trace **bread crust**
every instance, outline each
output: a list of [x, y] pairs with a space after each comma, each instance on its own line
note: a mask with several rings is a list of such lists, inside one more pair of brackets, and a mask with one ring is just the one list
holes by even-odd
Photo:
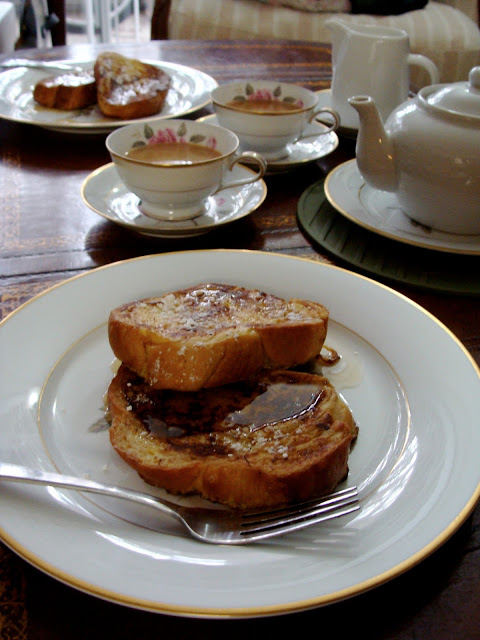
[[294, 299], [287, 301], [263, 292], [230, 285], [207, 283], [144, 300], [131, 302], [113, 310], [109, 316], [108, 330], [110, 345], [116, 357], [143, 378], [154, 388], [193, 391], [243, 380], [262, 369], [289, 368], [305, 363], [320, 352], [327, 332], [328, 311], [322, 304]]
[[104, 52], [97, 57], [94, 67], [94, 72], [97, 89], [97, 99], [99, 108], [103, 115], [121, 119], [133, 119], [150, 116], [160, 112], [164, 104], [171, 82], [170, 76], [158, 67], [135, 59], [125, 57], [115, 52]]
[[41, 80], [35, 85], [33, 95], [36, 102], [45, 107], [63, 110], [72, 110], [84, 108], [97, 103], [97, 95], [96, 84], [93, 72], [86, 70], [68, 72], [48, 77]]
[[233, 508], [259, 508], [304, 500], [329, 493], [347, 476], [349, 451], [358, 431], [350, 411], [325, 377], [296, 371], [263, 371], [248, 382], [192, 393], [155, 390], [123, 364], [108, 388], [108, 406], [111, 418], [110, 441], [115, 450], [147, 482], [175, 494], [194, 494]]

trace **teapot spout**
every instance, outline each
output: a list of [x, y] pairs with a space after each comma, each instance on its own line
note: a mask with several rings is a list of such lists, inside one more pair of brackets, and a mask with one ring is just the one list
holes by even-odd
[[397, 188], [397, 181], [395, 151], [393, 141], [386, 131], [380, 115], [373, 98], [366, 96], [354, 96], [348, 99], [349, 104], [356, 110], [359, 116], [360, 124], [356, 147], [356, 157], [359, 170], [366, 182], [373, 187], [381, 190], [395, 192]]

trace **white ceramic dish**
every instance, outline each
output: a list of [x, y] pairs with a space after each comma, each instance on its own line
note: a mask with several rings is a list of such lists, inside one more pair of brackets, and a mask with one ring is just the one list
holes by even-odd
[[389, 238], [405, 243], [425, 248], [451, 253], [480, 255], [480, 235], [468, 235], [452, 234], [425, 227], [414, 221], [405, 214], [399, 204], [395, 194], [376, 189], [366, 184], [358, 169], [356, 160], [350, 160], [338, 166], [329, 173], [325, 181], [324, 187], [326, 196], [334, 208], [347, 218], [363, 227]]
[[[289, 146], [290, 152], [288, 156], [279, 160], [273, 160], [267, 161], [267, 174], [270, 174], [292, 170], [307, 163], [317, 160], [331, 153], [338, 147], [339, 141], [337, 134], [333, 132], [315, 137], [302, 140]], [[214, 114], [199, 118], [199, 121], [207, 122], [211, 124], [218, 124], [217, 116]], [[305, 130], [306, 133], [315, 132], [316, 129], [321, 129], [322, 125], [315, 123], [310, 123]]]
[[[267, 188], [263, 180], [239, 187], [226, 189], [208, 198], [205, 213], [192, 219], [173, 221], [154, 219], [144, 214], [139, 207], [139, 198], [128, 190], [120, 178], [112, 162], [92, 172], [83, 183], [81, 190], [82, 198], [86, 205], [104, 218], [140, 234], [160, 238], [180, 238], [204, 234], [220, 226], [237, 220], [250, 214], [262, 204], [267, 194]], [[233, 170], [233, 179], [242, 179], [253, 172], [248, 168], [238, 164]]]
[[[103, 133], [138, 120], [121, 120], [109, 118], [102, 115], [96, 106], [81, 110], [69, 112], [42, 107], [33, 100], [33, 88], [40, 79], [49, 75], [54, 75], [55, 71], [20, 67], [7, 70], [0, 74], [0, 117], [22, 123], [35, 125], [54, 130], [72, 133]], [[192, 68], [172, 63], [149, 60], [145, 62], [157, 65], [171, 76], [172, 83], [162, 111], [154, 116], [142, 119], [146, 121], [151, 119], [181, 117], [203, 107], [209, 103], [211, 90], [217, 86], [217, 82], [207, 74]], [[89, 68], [93, 68], [93, 61], [79, 63], [75, 61], [75, 65]]]
[[[192, 540], [174, 523], [143, 513], [131, 513], [125, 506], [63, 490], [10, 484], [0, 492], [1, 538], [23, 558], [59, 580], [96, 596], [138, 608], [180, 615], [218, 617], [252, 617], [290, 612], [325, 605], [368, 590], [408, 570], [446, 541], [469, 515], [480, 495], [479, 449], [480, 370], [454, 335], [422, 308], [396, 292], [362, 276], [322, 263], [265, 252], [235, 251], [199, 251], [162, 254], [109, 265], [73, 278], [32, 299], [5, 319], [0, 326], [0, 360], [9, 364], [0, 371], [0, 447], [5, 461], [43, 469], [56, 469], [145, 489], [145, 485], [110, 449], [107, 432], [102, 429], [103, 395], [112, 375], [112, 356], [107, 339], [106, 323], [110, 309], [124, 302], [205, 281], [220, 281], [260, 288], [286, 297], [299, 296], [324, 302], [332, 314], [326, 343], [343, 354], [342, 365], [328, 374], [351, 407], [361, 431], [350, 458], [349, 484], [359, 484], [362, 510], [341, 519], [260, 545], [240, 547], [211, 546]], [[398, 340], [398, 326], [404, 327], [404, 340]]]

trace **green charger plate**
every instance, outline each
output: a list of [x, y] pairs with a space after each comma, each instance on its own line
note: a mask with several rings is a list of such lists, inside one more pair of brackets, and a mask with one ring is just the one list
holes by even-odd
[[395, 282], [402, 283], [429, 290], [460, 295], [480, 295], [480, 260], [478, 256], [452, 254], [413, 246], [378, 235], [359, 226], [342, 216], [327, 200], [324, 191], [324, 178], [313, 184], [303, 192], [298, 203], [297, 214], [300, 226], [307, 235], [322, 248], [337, 258], [367, 275]]

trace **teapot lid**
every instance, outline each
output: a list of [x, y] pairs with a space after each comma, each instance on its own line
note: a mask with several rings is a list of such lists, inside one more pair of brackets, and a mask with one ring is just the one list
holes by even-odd
[[423, 93], [424, 89], [420, 92], [431, 107], [443, 110], [463, 116], [480, 118], [480, 65], [470, 70], [468, 82], [459, 82], [448, 85], [439, 85], [431, 87], [432, 91]]

